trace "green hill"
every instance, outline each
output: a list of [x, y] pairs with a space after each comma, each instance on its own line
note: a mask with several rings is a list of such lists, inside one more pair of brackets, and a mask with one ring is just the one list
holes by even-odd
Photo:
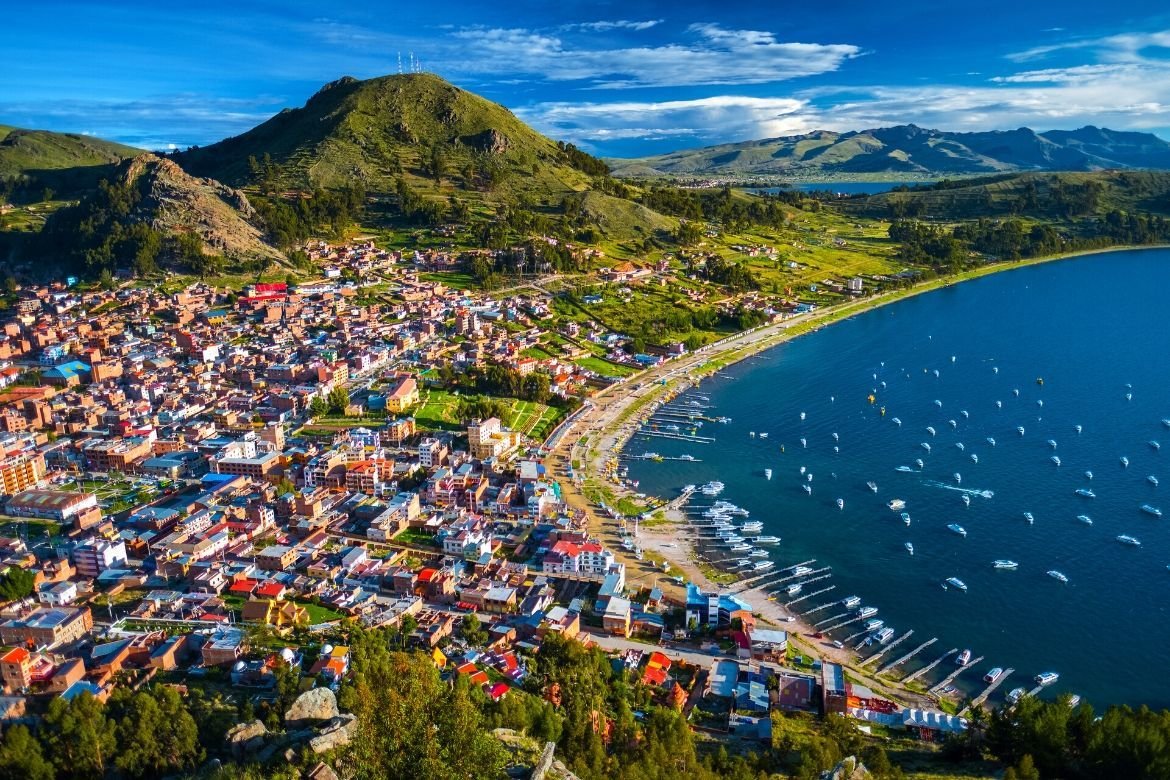
[[236, 186], [268, 184], [288, 190], [359, 185], [370, 193], [391, 193], [400, 177], [415, 191], [437, 195], [460, 193], [476, 196], [471, 200], [490, 201], [521, 194], [547, 204], [557, 203], [566, 194], [587, 189], [590, 177], [564, 148], [528, 127], [505, 108], [457, 87], [431, 74], [405, 74], [360, 81], [348, 76], [326, 85], [299, 108], [285, 110], [250, 131], [206, 147], [191, 150], [176, 157], [183, 167], [196, 175], [213, 177]]
[[94, 187], [101, 178], [109, 176], [117, 163], [143, 153], [142, 150], [84, 135], [36, 130], [30, 130], [0, 126], [0, 180], [20, 179], [24, 189], [40, 191], [47, 187], [61, 194], [68, 194]]

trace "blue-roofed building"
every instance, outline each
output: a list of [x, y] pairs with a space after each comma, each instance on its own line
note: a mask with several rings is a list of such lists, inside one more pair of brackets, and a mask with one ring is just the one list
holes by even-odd
[[68, 387], [76, 386], [83, 381], [87, 381], [91, 372], [91, 366], [78, 360], [73, 360], [56, 365], [44, 371], [41, 376], [43, 382], [54, 385]]
[[71, 684], [61, 695], [62, 700], [69, 701], [83, 693], [88, 693], [96, 698], [100, 698], [104, 692], [101, 687], [93, 683], [84, 680], [80, 680]]
[[717, 627], [719, 622], [720, 598], [718, 593], [707, 593], [703, 591], [694, 583], [688, 583], [686, 594], [686, 624], [688, 628], [694, 625], [695, 627], [704, 626]]

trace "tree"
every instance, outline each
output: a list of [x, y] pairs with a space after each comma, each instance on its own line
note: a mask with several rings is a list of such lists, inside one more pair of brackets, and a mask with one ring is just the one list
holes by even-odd
[[349, 395], [347, 390], [341, 386], [337, 386], [331, 390], [328, 396], [328, 409], [330, 413], [337, 415], [343, 415], [349, 405]]
[[473, 647], [477, 647], [485, 645], [488, 639], [488, 635], [487, 631], [483, 629], [477, 616], [473, 613], [464, 617], [460, 627], [460, 634], [461, 638]]
[[33, 593], [35, 586], [35, 573], [16, 566], [10, 566], [0, 577], [0, 601], [8, 602], [26, 598]]
[[32, 735], [26, 726], [17, 724], [8, 728], [0, 742], [0, 780], [54, 780], [56, 774], [53, 765], [44, 757], [41, 745]]
[[193, 718], [184, 706], [178, 693], [171, 687], [161, 687], [152, 691], [144, 690], [131, 694], [124, 688], [120, 688], [110, 703], [117, 720], [116, 732], [118, 748], [114, 763], [123, 772], [132, 777], [156, 777], [193, 766], [199, 751], [197, 726]]
[[88, 692], [83, 693], [67, 701], [59, 697], [52, 700], [44, 720], [46, 731], [45, 746], [58, 770], [75, 778], [100, 778], [105, 774], [117, 749], [115, 725], [107, 716], [101, 703]]
[[316, 396], [311, 400], [309, 407], [310, 414], [314, 417], [321, 417], [328, 413], [329, 409], [329, 405], [327, 401], [320, 396]]

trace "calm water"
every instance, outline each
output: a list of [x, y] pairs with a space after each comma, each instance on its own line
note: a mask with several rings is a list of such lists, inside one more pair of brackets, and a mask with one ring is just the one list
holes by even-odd
[[[1160, 421], [1170, 417], [1170, 329], [1165, 321], [1170, 250], [1140, 250], [1101, 254], [997, 274], [890, 305], [779, 346], [707, 382], [701, 390], [732, 424], [707, 424], [701, 432], [718, 438], [712, 445], [635, 438], [629, 452], [691, 453], [703, 463], [634, 461], [629, 470], [646, 492], [672, 496], [683, 485], [719, 478], [728, 485], [722, 497], [746, 508], [783, 542], [771, 555], [781, 566], [812, 558], [833, 568], [836, 590], [802, 603], [798, 611], [856, 592], [899, 632], [913, 628], [916, 634], [888, 655], [891, 659], [933, 636], [940, 639], [905, 668], [914, 669], [954, 646], [986, 658], [956, 684], [975, 691], [991, 665], [1017, 669], [993, 699], [1048, 669], [1062, 674], [1052, 691], [1076, 691], [1096, 703], [1143, 703], [1170, 707], [1170, 570], [1170, 431]], [[913, 522], [909, 528], [885, 504], [894, 497], [904, 499]], [[992, 499], [974, 495], [966, 508], [954, 483], [958, 471], [963, 489], [994, 491]], [[1002, 557], [1020, 562], [1017, 571], [993, 570], [991, 561]], [[967, 593], [939, 586], [951, 575], [966, 581]], [[801, 465], [814, 475], [811, 497], [802, 491]], [[1140, 513], [1143, 502], [1164, 509], [1165, 520]], [[1130, 548], [1114, 540], [1119, 533], [1136, 536], [1143, 546]], [[920, 457], [926, 464], [920, 473], [896, 472]], [[1045, 575], [1050, 568], [1064, 572], [1068, 585]], [[949, 522], [966, 527], [966, 539], [946, 529]], [[1095, 500], [1075, 495], [1078, 487], [1092, 487]], [[769, 432], [768, 439], [750, 438], [749, 431]], [[1152, 439], [1165, 443], [1160, 453], [1146, 443]], [[1092, 527], [1075, 519], [1089, 514]]]
[[[802, 192], [825, 191], [848, 195], [863, 194], [867, 195], [886, 192], [903, 185], [910, 186], [922, 185], [929, 182], [917, 181], [858, 182], [831, 182], [797, 182], [792, 184], [791, 188]], [[770, 187], [772, 188], [758, 188], [758, 192], [773, 193], [780, 192], [783, 188]]]

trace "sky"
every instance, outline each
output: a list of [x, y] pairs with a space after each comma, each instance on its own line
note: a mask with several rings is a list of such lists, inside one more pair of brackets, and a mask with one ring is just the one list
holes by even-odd
[[90, 134], [154, 150], [206, 144], [247, 130], [284, 108], [299, 106], [325, 83], [345, 75], [368, 78], [418, 67], [500, 103], [542, 132], [606, 156], [639, 156], [714, 144], [826, 130], [845, 131], [909, 123], [946, 130], [1071, 129], [1089, 124], [1116, 129], [1148, 131], [1170, 140], [1170, 2], [1006, 0], [798, 3], [787, 0], [700, 2], [533, 0], [403, 2], [202, 0], [197, 11], [169, 3], [38, 0], [5, 17], [0, 27], [0, 124]]

